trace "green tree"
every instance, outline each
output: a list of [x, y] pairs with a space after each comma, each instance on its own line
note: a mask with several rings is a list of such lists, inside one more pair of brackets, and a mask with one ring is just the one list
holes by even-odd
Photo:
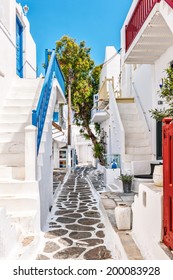
[[173, 119], [173, 69], [172, 67], [168, 67], [165, 71], [166, 72], [166, 76], [163, 80], [163, 84], [162, 85], [160, 94], [160, 98], [165, 101], [166, 105], [166, 108], [160, 109], [155, 108], [155, 109], [150, 110], [151, 116], [158, 121], [160, 121], [165, 117], [172, 117]]
[[[68, 89], [68, 84], [71, 83], [71, 92], [72, 108], [74, 112], [75, 124], [82, 127], [81, 132], [87, 139], [91, 139], [93, 146], [94, 156], [99, 159], [100, 163], [104, 165], [104, 156], [103, 158], [104, 148], [99, 137], [99, 130], [97, 124], [97, 129], [95, 135], [90, 126], [91, 111], [93, 104], [93, 95], [98, 92], [100, 71], [101, 71], [101, 66], [95, 66], [94, 61], [91, 59], [90, 54], [91, 49], [86, 47], [85, 41], [82, 41], [78, 44], [75, 39], [71, 38], [67, 36], [63, 36], [60, 40], [56, 42], [56, 49], [57, 57], [64, 75], [65, 79], [66, 89]], [[68, 93], [68, 90], [65, 91]]]

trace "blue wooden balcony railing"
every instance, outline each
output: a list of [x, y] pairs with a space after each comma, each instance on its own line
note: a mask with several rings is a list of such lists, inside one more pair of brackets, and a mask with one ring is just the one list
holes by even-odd
[[36, 110], [32, 110], [32, 124], [38, 128], [37, 137], [37, 155], [39, 150], [43, 129], [44, 125], [48, 107], [51, 91], [52, 91], [53, 79], [56, 78], [64, 94], [65, 92], [65, 84], [63, 75], [56, 57], [55, 51], [52, 51], [49, 63], [46, 67], [46, 73], [44, 83], [41, 92], [40, 96]]

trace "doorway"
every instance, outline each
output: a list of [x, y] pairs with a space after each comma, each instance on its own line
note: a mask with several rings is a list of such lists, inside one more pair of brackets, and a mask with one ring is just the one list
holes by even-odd
[[19, 77], [23, 78], [23, 27], [18, 17], [16, 17], [16, 73]]

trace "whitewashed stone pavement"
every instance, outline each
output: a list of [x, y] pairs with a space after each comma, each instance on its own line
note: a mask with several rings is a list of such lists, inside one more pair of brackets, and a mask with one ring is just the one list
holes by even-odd
[[[70, 175], [65, 183], [61, 187], [55, 198], [54, 202], [42, 239], [42, 247], [38, 253], [37, 260], [75, 259], [98, 260], [113, 259], [117, 259], [118, 255], [114, 250], [112, 251], [108, 245], [106, 240], [110, 239], [110, 232], [105, 224], [105, 220], [100, 210], [98, 198], [92, 189], [86, 178], [87, 172], [84, 168], [79, 168], [75, 173]], [[100, 191], [101, 189], [101, 185], [97, 184]]]

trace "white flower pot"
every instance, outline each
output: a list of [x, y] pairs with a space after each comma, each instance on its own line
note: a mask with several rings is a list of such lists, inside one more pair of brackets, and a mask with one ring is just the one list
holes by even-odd
[[118, 230], [127, 230], [131, 229], [131, 207], [127, 205], [122, 203], [123, 204], [119, 204], [115, 209], [115, 215], [116, 223]]
[[163, 165], [156, 165], [154, 169], [153, 176], [153, 180], [155, 185], [161, 187], [163, 187]]

